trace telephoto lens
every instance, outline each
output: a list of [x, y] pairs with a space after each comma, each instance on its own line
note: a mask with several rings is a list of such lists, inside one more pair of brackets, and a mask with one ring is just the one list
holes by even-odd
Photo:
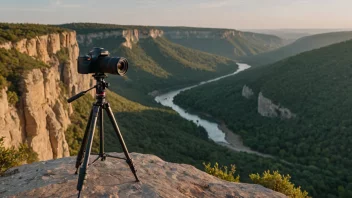
[[123, 76], [127, 73], [128, 67], [128, 60], [122, 57], [104, 57], [99, 60], [98, 58], [99, 64], [99, 72], [108, 73]]

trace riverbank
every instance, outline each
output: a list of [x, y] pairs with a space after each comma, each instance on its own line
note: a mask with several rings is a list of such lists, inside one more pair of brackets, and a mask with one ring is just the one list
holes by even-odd
[[270, 155], [261, 153], [253, 150], [251, 148], [244, 145], [241, 137], [240, 136], [229, 129], [223, 121], [222, 123], [218, 125], [219, 129], [225, 133], [225, 140], [229, 143], [218, 143], [221, 145], [225, 146], [230, 149], [239, 152], [244, 152], [257, 155], [262, 157], [271, 158], [275, 158], [275, 157]]

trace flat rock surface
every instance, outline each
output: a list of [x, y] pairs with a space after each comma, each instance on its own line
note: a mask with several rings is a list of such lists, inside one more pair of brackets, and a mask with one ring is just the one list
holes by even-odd
[[[109, 158], [105, 161], [97, 161], [93, 165], [89, 166], [87, 179], [85, 182], [81, 197], [148, 197], [223, 197], [227, 198], [242, 197], [274, 198], [279, 197], [287, 197], [282, 194], [263, 187], [259, 185], [229, 182], [221, 180], [195, 168], [190, 165], [165, 162], [156, 156], [144, 154], [132, 153], [131, 156], [135, 164], [140, 182], [136, 182], [127, 164], [124, 160]], [[75, 170], [75, 162], [76, 156], [54, 160], [39, 162], [10, 169], [5, 176], [0, 177], [0, 197], [77, 197], [77, 192], [76, 188], [78, 176], [74, 174]], [[123, 157], [123, 155], [115, 152], [110, 154]], [[90, 161], [94, 160], [97, 156], [91, 156]]]

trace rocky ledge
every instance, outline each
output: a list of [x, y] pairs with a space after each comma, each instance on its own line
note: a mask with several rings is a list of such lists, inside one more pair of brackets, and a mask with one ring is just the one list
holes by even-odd
[[[133, 153], [131, 154], [138, 172], [137, 172], [141, 182], [135, 182], [133, 176], [124, 160], [115, 159], [109, 158], [105, 161], [98, 161], [88, 168], [88, 177], [82, 192], [81, 197], [224, 197], [228, 198], [241, 197], [256, 197], [265, 198], [286, 197], [282, 194], [271, 190], [258, 185], [239, 183], [226, 182], [201, 171], [190, 165], [165, 162], [156, 156], [144, 154]], [[0, 197], [77, 197], [76, 184], [78, 175], [74, 175], [75, 170], [74, 166], [75, 162], [75, 157], [69, 157], [53, 160], [40, 162], [13, 168], [7, 171], [4, 177], [0, 177]], [[112, 155], [122, 156], [122, 154], [116, 153], [112, 153]], [[96, 156], [92, 156], [90, 160], [94, 160]]]

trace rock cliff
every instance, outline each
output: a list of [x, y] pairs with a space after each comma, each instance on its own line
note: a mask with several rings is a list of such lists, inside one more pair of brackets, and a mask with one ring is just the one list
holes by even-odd
[[[25, 73], [22, 79], [20, 90], [22, 94], [16, 107], [9, 104], [7, 100], [6, 88], [1, 90], [0, 99], [0, 136], [5, 136], [5, 147], [17, 146], [21, 143], [27, 143], [34, 151], [38, 153], [40, 160], [46, 160], [69, 156], [69, 152], [64, 133], [70, 123], [69, 115], [73, 112], [71, 108], [64, 99], [73, 94], [89, 87], [91, 83], [89, 75], [81, 75], [77, 73], [77, 58], [79, 54], [79, 50], [75, 32], [63, 32], [52, 34], [39, 36], [31, 39], [24, 39], [15, 43], [8, 42], [1, 45], [0, 47], [7, 49], [12, 48], [48, 64], [51, 67], [44, 69], [34, 69]], [[60, 62], [55, 54], [63, 48], [67, 48], [69, 58], [64, 64]]]
[[288, 109], [279, 105], [275, 104], [268, 98], [266, 98], [260, 91], [258, 98], [258, 113], [263, 116], [268, 117], [279, 117], [283, 119], [289, 119], [294, 118], [297, 116]]
[[249, 99], [254, 95], [253, 90], [246, 85], [244, 85], [242, 89], [242, 96], [248, 99]]
[[[296, 117], [297, 115], [291, 112], [291, 110], [282, 106], [278, 104], [273, 103], [270, 99], [265, 97], [262, 92], [260, 92], [257, 99], [257, 111], [261, 116], [268, 117], [276, 118], [277, 117], [283, 119], [291, 119]], [[254, 94], [253, 90], [248, 86], [244, 85], [242, 89], [242, 96], [247, 99], [250, 99]]]
[[[81, 195], [83, 197], [165, 197], [222, 197], [226, 198], [235, 197], [245, 197], [270, 198], [287, 197], [282, 194], [263, 187], [259, 185], [227, 182], [207, 174], [190, 165], [170, 163], [166, 162], [155, 156], [132, 153], [131, 155], [136, 166], [140, 182], [136, 183], [133, 176], [124, 160], [113, 159], [109, 158], [103, 162], [99, 160], [93, 165], [89, 167], [87, 179]], [[43, 162], [39, 162], [10, 169], [4, 177], [0, 177], [0, 197], [77, 197], [76, 185], [78, 176], [74, 174], [75, 157], [71, 157]], [[91, 160], [96, 158], [92, 155]], [[114, 153], [113, 155], [122, 155]]]
[[125, 42], [122, 43], [122, 45], [131, 49], [132, 49], [132, 44], [134, 43], [138, 43], [139, 40], [151, 37], [151, 38], [155, 38], [163, 36], [164, 32], [162, 30], [154, 29], [145, 30], [137, 29], [130, 29], [128, 30], [122, 30], [106, 31], [93, 33], [83, 34], [78, 34], [77, 37], [78, 43], [81, 45], [87, 46], [91, 44], [92, 44], [95, 39], [99, 39], [114, 38], [121, 37], [125, 39]]

